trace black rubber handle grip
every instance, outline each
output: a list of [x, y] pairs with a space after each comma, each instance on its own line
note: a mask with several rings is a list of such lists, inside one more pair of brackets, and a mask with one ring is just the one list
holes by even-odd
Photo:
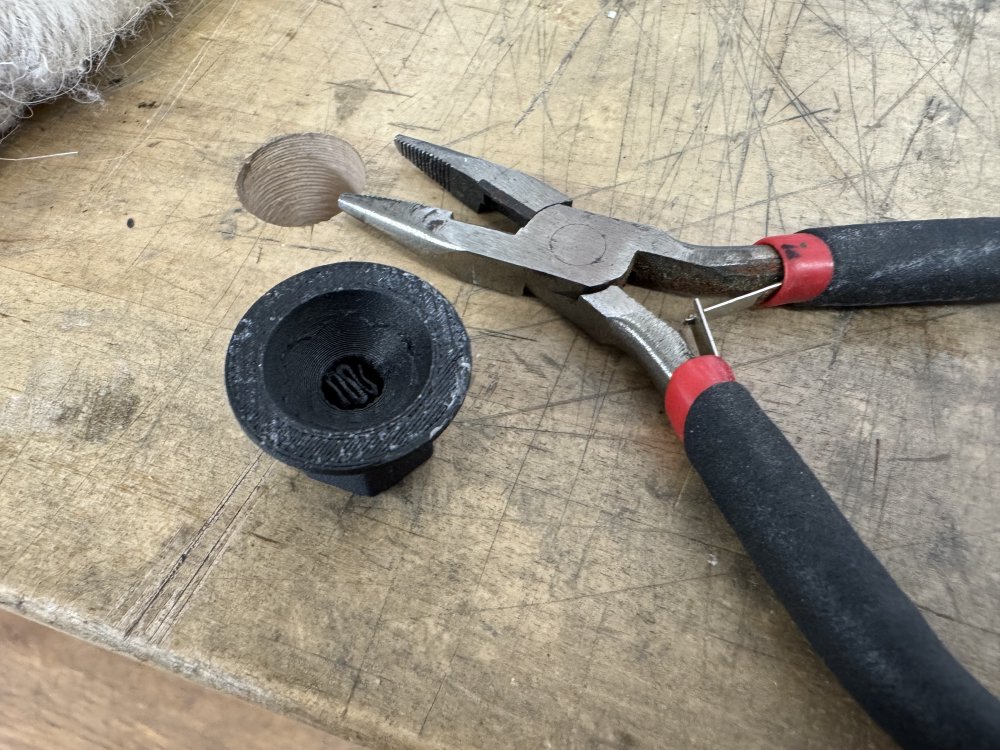
[[825, 241], [833, 254], [834, 268], [832, 281], [821, 295], [801, 306], [871, 306], [918, 303], [961, 302], [986, 302], [1000, 300], [1000, 218], [971, 218], [897, 222], [808, 229], [804, 231]]
[[954, 659], [879, 561], [865, 545], [799, 455], [743, 386], [732, 381], [709, 386], [693, 403], [685, 421], [685, 446], [688, 456], [743, 545], [803, 633], [839, 680], [877, 723], [905, 748], [1000, 748], [1000, 703]]

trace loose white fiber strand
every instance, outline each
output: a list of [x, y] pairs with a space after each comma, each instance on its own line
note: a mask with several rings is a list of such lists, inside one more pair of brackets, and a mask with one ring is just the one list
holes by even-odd
[[163, 0], [0, 0], [0, 137], [15, 126], [20, 118], [29, 113], [33, 105], [67, 94], [85, 102], [97, 99], [97, 93], [87, 85], [87, 78], [104, 62], [116, 41], [134, 33], [139, 23], [150, 9], [163, 7]]

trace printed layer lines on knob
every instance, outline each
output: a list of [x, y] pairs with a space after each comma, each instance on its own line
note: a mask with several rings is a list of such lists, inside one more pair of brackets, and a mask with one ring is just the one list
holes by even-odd
[[240, 320], [230, 342], [226, 363], [226, 391], [235, 416], [249, 437], [267, 453], [319, 480], [358, 494], [372, 495], [390, 487], [432, 455], [432, 443], [459, 410], [469, 384], [471, 361], [469, 338], [454, 308], [436, 289], [414, 275], [392, 266], [350, 261], [313, 268], [285, 280], [264, 294]]

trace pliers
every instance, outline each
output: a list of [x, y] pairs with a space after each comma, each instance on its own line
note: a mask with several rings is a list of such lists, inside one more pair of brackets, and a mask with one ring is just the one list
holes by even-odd
[[[449, 210], [378, 196], [344, 194], [338, 199], [341, 209], [440, 264], [462, 280], [507, 293], [534, 295], [603, 343], [616, 345], [639, 360], [665, 395], [666, 412], [691, 461], [746, 550], [808, 640], [849, 692], [888, 733], [905, 747], [1000, 747], [1000, 703], [954, 659], [852, 527], [800, 456], [718, 356], [709, 326], [713, 315], [751, 305], [848, 306], [1000, 300], [1000, 218], [956, 219], [865, 224], [808, 230], [735, 247], [703, 247], [685, 244], [659, 229], [572, 208], [571, 198], [529, 174], [447, 148], [401, 135], [394, 140], [400, 153], [474, 211], [499, 211], [520, 227], [514, 234], [454, 220]], [[684, 337], [621, 289], [626, 282], [683, 295], [731, 297], [728, 302], [706, 307], [697, 299], [691, 325], [700, 355], [694, 356]]]

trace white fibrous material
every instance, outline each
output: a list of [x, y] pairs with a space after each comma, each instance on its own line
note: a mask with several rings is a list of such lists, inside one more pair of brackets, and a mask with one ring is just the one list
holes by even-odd
[[8, 131], [36, 104], [67, 94], [83, 101], [98, 99], [97, 92], [87, 84], [87, 79], [106, 59], [116, 41], [134, 33], [141, 20], [151, 9], [165, 6], [163, 0], [0, 0], [0, 135]]

